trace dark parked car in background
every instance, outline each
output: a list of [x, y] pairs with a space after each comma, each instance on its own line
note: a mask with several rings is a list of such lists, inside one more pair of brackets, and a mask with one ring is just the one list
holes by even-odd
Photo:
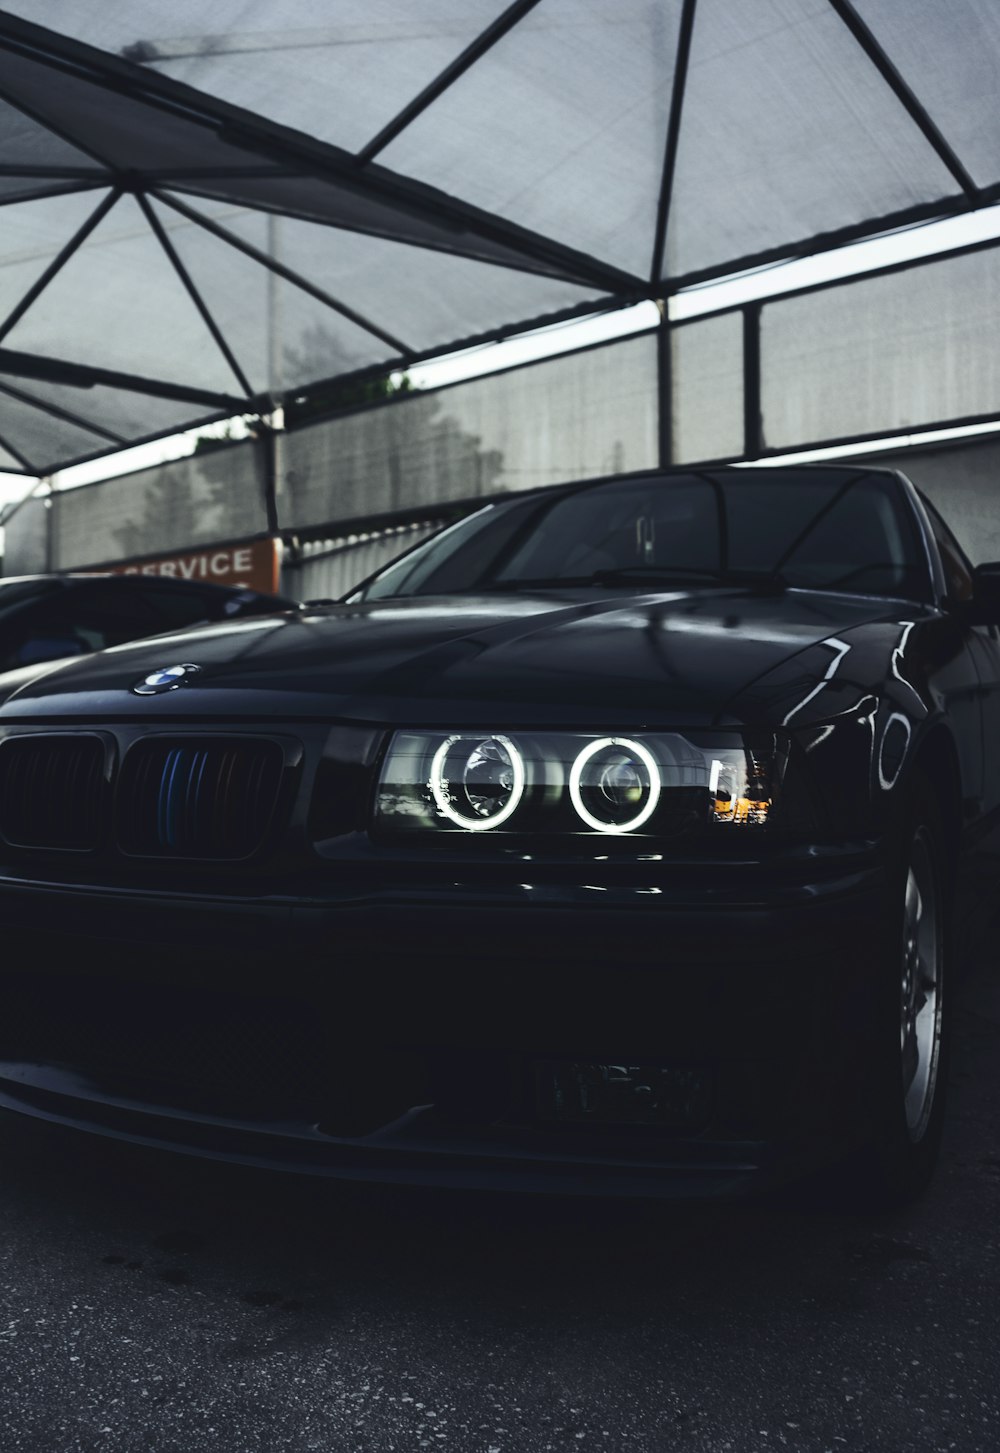
[[0, 578], [0, 699], [37, 674], [42, 667], [128, 641], [200, 623], [223, 620], [290, 607], [293, 603], [246, 588], [175, 580], [170, 578], [106, 573], [102, 574], [55, 574]]
[[901, 475], [862, 468], [762, 468], [632, 475], [533, 492], [490, 504], [402, 557], [338, 604], [214, 625], [75, 662], [24, 687], [0, 708], [0, 908], [5, 926], [0, 1025], [0, 1106], [91, 1131], [210, 1156], [355, 1178], [625, 1194], [739, 1194], [830, 1163], [872, 1202], [904, 1200], [928, 1180], [940, 1138], [957, 933], [987, 872], [1000, 809], [1000, 567], [971, 568], [944, 523]]

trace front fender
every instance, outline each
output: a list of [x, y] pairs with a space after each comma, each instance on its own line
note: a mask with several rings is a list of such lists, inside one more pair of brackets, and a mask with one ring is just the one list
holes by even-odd
[[749, 724], [786, 730], [794, 745], [793, 756], [821, 807], [824, 821], [832, 837], [880, 835], [885, 830], [923, 738], [942, 713], [929, 680], [921, 683], [914, 675], [906, 650], [913, 623], [903, 622], [874, 631], [863, 626], [830, 638], [787, 660], [757, 680], [732, 703], [731, 710]]

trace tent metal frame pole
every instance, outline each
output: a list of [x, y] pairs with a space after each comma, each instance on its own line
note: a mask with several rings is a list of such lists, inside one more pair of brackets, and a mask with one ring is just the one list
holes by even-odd
[[247, 378], [221, 330], [190, 275], [146, 196], [141, 192], [137, 192], [136, 199], [150, 227], [178, 277], [198, 311], [239, 385], [249, 399], [254, 397], [255, 391]]
[[[168, 77], [142, 72], [136, 65], [64, 36], [56, 36], [29, 21], [0, 12], [0, 47], [129, 98], [132, 102], [180, 116], [190, 124], [203, 126], [225, 142], [255, 151], [258, 158], [271, 158], [277, 166], [324, 179], [328, 178], [407, 213], [443, 222], [455, 236], [465, 234], [499, 243], [521, 259], [479, 258], [494, 265], [537, 272], [612, 294], [645, 286], [643, 280], [618, 267], [451, 197], [438, 189], [375, 165], [359, 168], [356, 155], [216, 98], [209, 98], [192, 87]], [[476, 257], [468, 247], [440, 248], [460, 256]], [[114, 176], [122, 173], [104, 158], [95, 157]], [[169, 176], [160, 172], [151, 185], [169, 184]], [[55, 132], [41, 117], [31, 117]], [[433, 240], [412, 244], [433, 247]], [[393, 237], [389, 231], [374, 234]]]
[[[982, 239], [936, 253], [904, 259], [845, 276], [834, 277], [800, 287], [784, 289], [756, 300], [763, 307], [793, 299], [840, 288], [846, 289], [873, 280], [925, 267], [943, 265], [951, 260], [1000, 249], [1000, 236]], [[737, 302], [715, 309], [711, 309], [676, 322], [674, 327], [687, 327], [709, 318], [714, 318], [742, 311], [748, 304]]]
[[62, 268], [115, 205], [122, 193], [116, 188], [112, 188], [82, 225], [77, 230], [31, 287], [27, 291], [11, 313], [0, 325], [0, 343], [16, 325]]
[[[889, 233], [958, 216], [968, 216], [970, 209], [966, 199], [952, 197], [947, 205], [925, 204], [816, 236], [730, 260], [723, 264], [691, 271], [663, 279], [662, 288], [674, 294], [697, 285], [731, 278], [738, 274], [835, 250], [846, 244], [876, 239]], [[1000, 200], [1000, 183], [980, 193], [979, 204], [983, 206]], [[929, 261], [939, 254], [931, 254], [920, 260]], [[947, 256], [960, 249], [948, 248]]]
[[55, 166], [29, 165], [0, 162], [0, 176], [44, 180], [69, 183], [73, 182], [88, 183], [92, 186], [108, 186], [108, 168], [101, 169], [69, 166], [61, 167]]
[[371, 334], [400, 354], [405, 355], [413, 352], [412, 348], [352, 308], [336, 299], [288, 267], [234, 234], [220, 224], [190, 208], [172, 194], [153, 190], [149, 195], [171, 208], [286, 281], [305, 292], [363, 330]]
[[672, 327], [664, 304], [662, 317], [657, 330], [657, 420], [658, 464], [661, 469], [671, 468], [673, 461], [673, 380], [672, 353]]
[[979, 202], [980, 190], [960, 159], [908, 84], [849, 0], [829, 0], [830, 5], [872, 62], [969, 200], [974, 203]]
[[[840, 461], [836, 458], [828, 458], [828, 451], [851, 447], [853, 453], [842, 460], [846, 467], [862, 452], [855, 447], [871, 445], [874, 453], [889, 454], [891, 449], [878, 450], [875, 446], [897, 439], [911, 440], [910, 444], [900, 446], [900, 451], [956, 446], [974, 446], [978, 443], [1000, 442], [1000, 412], [995, 412], [909, 424], [897, 425], [885, 430], [862, 434], [798, 441], [764, 448], [756, 457], [758, 462], [782, 461], [790, 455], [823, 451], [824, 458], [821, 462], [837, 465]], [[748, 462], [745, 454], [739, 453], [692, 461], [690, 468], [720, 467]], [[966, 435], [957, 439], [935, 440], [929, 437], [937, 431], [971, 429], [984, 425], [997, 426], [980, 435]], [[866, 460], [870, 467], [878, 467], [874, 460]]]
[[129, 440], [99, 424], [85, 420], [77, 414], [58, 405], [37, 398], [13, 386], [5, 379], [0, 379], [0, 392], [50, 416], [59, 419], [98, 437], [104, 439], [120, 448], [128, 447]]
[[[129, 449], [175, 437], [179, 431], [194, 432], [208, 426], [227, 422], [237, 410], [230, 410], [188, 421], [127, 441], [126, 447]], [[42, 468], [47, 468], [51, 471], [61, 471], [83, 464], [88, 464], [108, 459], [121, 450], [116, 445], [116, 449], [103, 448], [46, 465], [31, 466], [31, 474], [38, 476]], [[98, 479], [84, 484], [74, 486], [74, 492], [100, 487], [107, 479]], [[132, 474], [145, 471], [146, 466], [136, 466], [113, 478], [125, 478]]]
[[[439, 236], [416, 237], [364, 222], [352, 222], [349, 227], [315, 212], [311, 213], [236, 193], [233, 186], [213, 192], [207, 184], [199, 191], [182, 171], [149, 179], [147, 191], [164, 187], [323, 225], [363, 235], [372, 235], [406, 246], [463, 258], [491, 267], [552, 278], [615, 297], [640, 291], [649, 298], [648, 281], [609, 263], [495, 215], [487, 214], [418, 183], [391, 174], [378, 167], [369, 172], [346, 174], [341, 167], [305, 162], [301, 155], [283, 162], [288, 177], [331, 182], [388, 207], [397, 208], [401, 214], [444, 224], [450, 234], [497, 242], [510, 251], [510, 256], [488, 255], [466, 243], [451, 248]], [[261, 145], [260, 141], [241, 134], [242, 145]], [[229, 175], [238, 184], [240, 173]]]
[[538, 4], [540, 0], [515, 0], [430, 83], [357, 153], [358, 165], [365, 166], [386, 147], [476, 62], [484, 55]]
[[[14, 54], [23, 54], [129, 97], [133, 102], [169, 110], [282, 162], [349, 185], [362, 186], [389, 203], [450, 222], [520, 252], [528, 266], [532, 263], [568, 280], [594, 286], [614, 296], [649, 284], [618, 268], [450, 198], [424, 184], [395, 175], [376, 165], [360, 169], [355, 156], [327, 143], [305, 137], [215, 97], [208, 108], [205, 97], [191, 87], [164, 76], [139, 72], [135, 64], [113, 57], [67, 37], [57, 36], [28, 21], [5, 14], [0, 15], [0, 44]], [[854, 11], [849, 0], [830, 0], [843, 22], [847, 24], [962, 188], [961, 195], [932, 201], [725, 262], [719, 266], [691, 271], [668, 280], [671, 290], [779, 260], [811, 254], [895, 228], [960, 213], [1000, 198], [1000, 183], [978, 188], [920, 103]], [[52, 133], [63, 133], [19, 102], [10, 102]], [[64, 135], [65, 141], [90, 155], [77, 138]], [[105, 157], [94, 157], [114, 175]]]
[[[405, 407], [409, 402], [448, 392], [485, 379], [495, 378], [613, 347], [624, 345], [641, 338], [654, 338], [659, 328], [655, 325], [639, 329], [634, 333], [589, 343], [545, 358], [528, 360], [504, 366], [488, 374], [459, 379], [427, 388], [405, 391], [363, 403], [332, 408], [320, 417], [325, 420], [336, 417], [349, 416], [389, 407]], [[327, 392], [342, 384], [354, 384], [384, 377], [391, 373], [401, 371], [426, 358], [440, 355], [426, 355], [416, 358], [395, 360], [318, 381], [300, 392]], [[285, 431], [292, 435], [298, 426], [292, 425]]]
[[45, 519], [45, 552], [46, 572], [53, 572], [56, 568], [56, 549], [57, 501], [58, 491], [53, 487], [51, 473], [42, 477], [48, 487], [48, 494], [46, 498]]
[[760, 332], [761, 305], [758, 301], [743, 306], [743, 400], [744, 422], [744, 456], [749, 459], [759, 458], [764, 448], [762, 418]]
[[269, 423], [262, 421], [258, 427], [258, 446], [263, 450], [263, 473], [265, 513], [268, 533], [276, 537], [280, 532], [277, 501], [279, 465], [279, 450], [278, 431]]
[[[832, 449], [870, 443], [876, 444], [883, 441], [903, 437], [919, 441], [921, 435], [931, 434], [938, 430], [971, 428], [984, 424], [1000, 424], [1000, 412], [994, 411], [977, 414], [922, 422], [915, 424], [897, 424], [893, 427], [860, 435], [845, 435], [804, 441], [763, 448], [760, 458], [764, 460], [807, 451]], [[946, 440], [942, 444], [970, 442], [958, 440]]]
[[[34, 122], [46, 131], [54, 135], [81, 154], [89, 157], [106, 172], [113, 174], [117, 170], [107, 157], [100, 154], [87, 143], [81, 141], [59, 125], [45, 119], [44, 115], [30, 105], [11, 95], [4, 87], [0, 86], [0, 99]], [[6, 45], [0, 28], [0, 47], [12, 54], [18, 54], [14, 48]], [[0, 17], [0, 21], [4, 21], [7, 17]]]
[[[21, 192], [13, 191], [0, 198], [0, 209], [41, 201], [60, 196], [82, 195], [88, 192], [108, 190], [112, 180], [106, 176], [98, 179], [93, 177], [87, 181], [69, 176], [61, 182], [58, 178], [44, 178], [44, 187]], [[11, 176], [0, 166], [0, 177]]]
[[[85, 388], [98, 385], [184, 403], [203, 405], [208, 408], [230, 414], [247, 412], [245, 399], [136, 375], [124, 374], [118, 372], [0, 348], [0, 374], [7, 373], [22, 378], [33, 378]], [[180, 424], [176, 427], [182, 429], [188, 426]]]
[[9, 502], [0, 509], [0, 525], [5, 525], [27, 504], [38, 497], [39, 491], [46, 485], [47, 481], [45, 476], [36, 475], [36, 483], [23, 495], [19, 499]]
[[684, 0], [679, 27], [671, 101], [665, 145], [663, 168], [650, 273], [650, 286], [656, 288], [662, 274], [668, 221], [671, 207], [682, 116], [697, 0]]

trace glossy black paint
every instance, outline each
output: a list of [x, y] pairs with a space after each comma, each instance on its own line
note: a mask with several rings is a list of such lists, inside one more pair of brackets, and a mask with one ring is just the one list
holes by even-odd
[[[1000, 636], [981, 600], [961, 599], [961, 561], [942, 558], [934, 521], [907, 482], [898, 482], [928, 560], [926, 601], [802, 589], [769, 594], [736, 585], [617, 586], [360, 601], [209, 626], [76, 661], [23, 687], [0, 710], [0, 735], [92, 729], [108, 738], [108, 776], [130, 743], [159, 732], [250, 733], [298, 743], [292, 782], [264, 852], [243, 864], [126, 861], [111, 845], [81, 856], [0, 851], [0, 904], [9, 950], [2, 973], [16, 1003], [45, 986], [44, 1002], [73, 1004], [73, 1020], [135, 1033], [136, 1015], [170, 1037], [201, 1014], [211, 1033], [244, 1045], [247, 1093], [186, 1093], [153, 1077], [109, 1072], [63, 1034], [49, 1056], [17, 1057], [0, 1027], [0, 1105], [107, 1133], [209, 1154], [348, 1177], [675, 1194], [738, 1191], [838, 1153], [864, 1133], [863, 1062], [882, 963], [885, 844], [917, 773], [934, 786], [962, 894], [981, 883], [1000, 809]], [[377, 771], [391, 729], [418, 726], [489, 731], [571, 726], [597, 732], [723, 727], [781, 731], [790, 737], [789, 781], [802, 798], [803, 828], [780, 835], [757, 829], [674, 843], [586, 834], [542, 848], [496, 834], [449, 835], [440, 843], [378, 841], [368, 830]], [[709, 1122], [689, 1132], [542, 1125], [532, 1108], [537, 1064], [552, 1059], [707, 1067], [715, 1090]], [[287, 1085], [288, 1047], [304, 1033], [327, 1078], [298, 1101]], [[135, 683], [178, 660], [201, 667], [178, 689], [150, 699], [134, 695]], [[971, 923], [963, 896], [955, 921]]]
[[34, 668], [48, 667], [55, 661], [85, 656], [95, 650], [204, 621], [222, 621], [293, 606], [291, 601], [244, 588], [160, 576], [100, 574], [54, 574], [0, 579], [0, 699], [32, 678]]

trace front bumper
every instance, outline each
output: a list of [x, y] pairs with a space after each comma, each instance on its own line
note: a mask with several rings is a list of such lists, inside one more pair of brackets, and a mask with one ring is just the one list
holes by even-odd
[[[522, 885], [491, 890], [454, 883], [414, 889], [391, 883], [334, 897], [274, 894], [259, 900], [0, 879], [5, 950], [0, 979], [0, 1107], [116, 1138], [236, 1162], [351, 1179], [588, 1194], [699, 1196], [748, 1193], [833, 1156], [863, 1133], [865, 1103], [856, 1065], [866, 1052], [878, 958], [883, 883], [875, 859], [805, 881], [758, 884], [741, 898], [708, 883], [657, 894], [623, 887]], [[546, 1066], [654, 1065], [710, 1088], [661, 1124], [559, 1123], [551, 1115]]]

